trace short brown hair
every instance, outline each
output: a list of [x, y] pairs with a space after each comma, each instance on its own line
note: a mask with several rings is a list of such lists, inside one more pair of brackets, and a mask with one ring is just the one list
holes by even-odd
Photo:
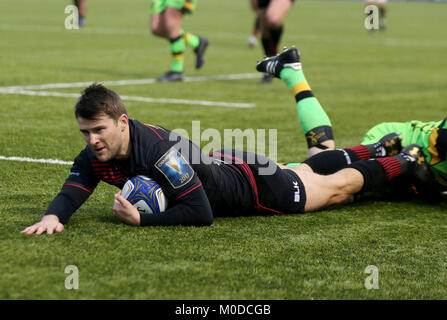
[[75, 106], [75, 114], [76, 118], [80, 117], [91, 120], [97, 119], [101, 114], [105, 114], [115, 120], [116, 120], [123, 114], [127, 115], [127, 111], [118, 94], [101, 84], [94, 83], [83, 90], [82, 94]]

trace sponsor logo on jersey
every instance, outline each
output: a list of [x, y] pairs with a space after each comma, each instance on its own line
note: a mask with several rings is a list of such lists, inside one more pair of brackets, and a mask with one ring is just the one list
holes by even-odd
[[193, 178], [194, 172], [190, 165], [184, 157], [175, 148], [171, 148], [155, 163], [155, 167], [165, 176], [172, 186], [174, 188], [179, 188], [185, 185]]

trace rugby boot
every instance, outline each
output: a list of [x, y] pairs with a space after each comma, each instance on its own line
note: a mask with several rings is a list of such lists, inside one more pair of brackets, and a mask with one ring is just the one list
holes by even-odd
[[403, 149], [402, 152], [395, 156], [399, 161], [401, 163], [402, 173], [408, 175], [412, 176], [419, 185], [430, 185], [434, 181], [434, 177], [433, 177], [425, 160], [422, 147], [416, 144], [411, 144]]
[[392, 156], [399, 154], [402, 150], [402, 141], [398, 134], [394, 132], [388, 134], [383, 137], [378, 141], [384, 149], [385, 151], [385, 155], [383, 155], [387, 157]]
[[200, 38], [200, 41], [198, 46], [194, 51], [196, 55], [196, 63], [195, 67], [196, 69], [200, 69], [203, 65], [205, 61], [205, 56], [204, 58], [205, 52], [209, 43], [208, 39], [206, 38]]
[[256, 67], [257, 71], [271, 74], [275, 77], [279, 78], [280, 73], [282, 69], [286, 67], [290, 67], [296, 70], [301, 70], [300, 55], [298, 49], [293, 46], [288, 50], [285, 46], [283, 52], [275, 56], [271, 57], [267, 57], [262, 61], [258, 62]]
[[160, 82], [167, 82], [182, 81], [184, 80], [183, 73], [179, 72], [169, 71], [163, 76], [157, 78], [157, 81]]
[[403, 149], [401, 153], [395, 157], [401, 162], [403, 172], [409, 176], [411, 187], [419, 197], [429, 202], [436, 203], [440, 201], [441, 193], [437, 182], [430, 170], [428, 165], [425, 160], [422, 147], [416, 144], [412, 144]]
[[253, 34], [249, 36], [248, 41], [248, 46], [251, 48], [255, 47], [258, 43], [257, 37]]

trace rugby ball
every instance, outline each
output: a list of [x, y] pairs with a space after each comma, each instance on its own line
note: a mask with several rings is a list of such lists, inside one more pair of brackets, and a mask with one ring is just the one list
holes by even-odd
[[138, 209], [139, 212], [149, 214], [157, 213], [165, 211], [167, 204], [167, 200], [161, 188], [156, 181], [146, 176], [139, 175], [129, 179], [125, 184], [122, 190], [122, 196]]

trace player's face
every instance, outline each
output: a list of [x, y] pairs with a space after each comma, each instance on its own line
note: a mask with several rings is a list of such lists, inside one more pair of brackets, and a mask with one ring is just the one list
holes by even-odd
[[125, 134], [129, 132], [127, 130], [128, 118], [124, 113], [118, 120], [111, 119], [108, 115], [103, 114], [94, 120], [91, 120], [80, 117], [77, 118], [80, 130], [83, 135], [83, 137], [91, 151], [93, 152], [99, 161], [105, 162], [115, 158], [120, 158], [126, 156], [128, 146], [126, 142]]

